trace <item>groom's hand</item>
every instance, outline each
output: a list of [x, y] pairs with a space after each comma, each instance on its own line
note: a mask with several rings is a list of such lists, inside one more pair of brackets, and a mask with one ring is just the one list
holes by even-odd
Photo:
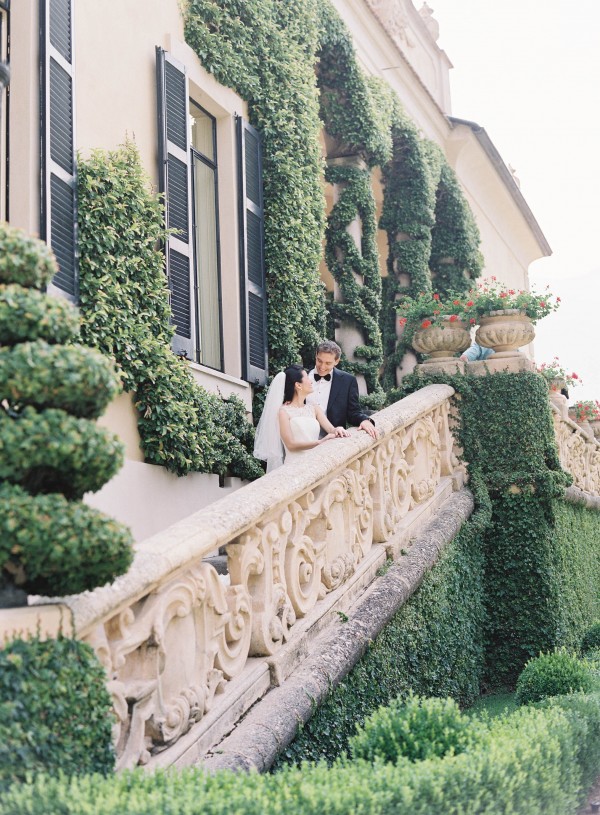
[[360, 423], [359, 428], [360, 429], [368, 433], [373, 439], [377, 439], [379, 435], [378, 431], [373, 423], [370, 420], [366, 419]]

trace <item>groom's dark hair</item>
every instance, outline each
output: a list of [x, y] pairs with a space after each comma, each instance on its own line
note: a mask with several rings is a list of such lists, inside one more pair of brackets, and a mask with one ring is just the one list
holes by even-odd
[[341, 356], [342, 350], [340, 346], [335, 342], [330, 340], [325, 340], [320, 342], [317, 346], [316, 350], [316, 354], [323, 353], [333, 353], [336, 359], [339, 359]]
[[298, 364], [294, 364], [286, 368], [284, 372], [286, 377], [285, 380], [283, 403], [290, 402], [293, 398], [295, 389], [295, 385], [297, 382], [301, 382], [305, 370], [303, 366]]

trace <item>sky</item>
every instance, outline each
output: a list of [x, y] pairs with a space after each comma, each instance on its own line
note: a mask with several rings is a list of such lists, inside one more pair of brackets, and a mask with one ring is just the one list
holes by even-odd
[[[452, 115], [481, 124], [507, 164], [516, 170], [521, 190], [554, 253], [530, 264], [530, 288], [541, 292], [549, 283], [551, 292], [562, 299], [560, 309], [536, 324], [535, 363], [549, 362], [557, 355], [565, 368], [579, 375], [584, 383], [570, 392], [570, 404], [579, 399], [600, 399], [600, 366], [597, 353], [600, 331], [600, 0], [453, 0], [427, 0], [440, 27], [438, 43], [454, 65], [450, 72]], [[422, 0], [413, 0], [417, 10]]]

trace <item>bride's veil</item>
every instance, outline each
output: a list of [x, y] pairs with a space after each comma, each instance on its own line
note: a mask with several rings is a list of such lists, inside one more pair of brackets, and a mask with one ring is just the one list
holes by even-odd
[[281, 440], [279, 422], [279, 410], [283, 403], [286, 374], [280, 371], [273, 379], [266, 396], [263, 411], [255, 432], [254, 455], [257, 459], [267, 462], [267, 473], [283, 464], [284, 448]]

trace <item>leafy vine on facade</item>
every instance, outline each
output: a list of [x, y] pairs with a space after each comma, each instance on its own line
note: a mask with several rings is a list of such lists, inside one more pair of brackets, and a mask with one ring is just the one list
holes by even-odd
[[258, 477], [263, 471], [251, 454], [253, 429], [246, 419], [244, 404], [234, 396], [224, 400], [195, 384], [184, 360], [174, 355], [170, 347], [173, 331], [162, 254], [156, 247], [165, 234], [161, 201], [149, 192], [135, 145], [128, 143], [113, 152], [96, 151], [88, 160], [80, 160], [78, 173], [80, 276], [80, 301], [83, 341], [115, 359], [120, 367], [125, 389], [133, 393], [138, 415], [138, 427], [146, 462], [164, 466], [180, 476], [193, 471], [232, 474], [247, 478]]

